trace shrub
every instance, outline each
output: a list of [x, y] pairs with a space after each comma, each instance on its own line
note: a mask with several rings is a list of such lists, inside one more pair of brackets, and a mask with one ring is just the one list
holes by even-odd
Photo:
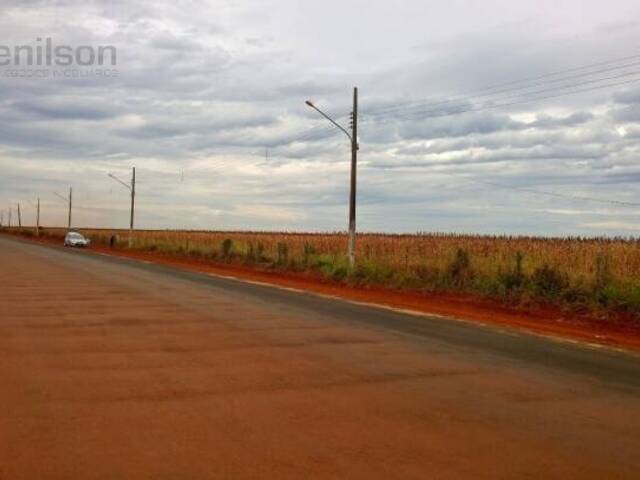
[[348, 277], [349, 270], [348, 266], [336, 265], [331, 273], [331, 277], [333, 280], [337, 280], [339, 281], [343, 280]]
[[349, 273], [349, 277], [359, 283], [375, 283], [382, 284], [391, 280], [394, 276], [394, 270], [386, 265], [365, 260], [357, 263]]
[[264, 251], [265, 249], [263, 244], [259, 242], [257, 245], [256, 250], [256, 255], [257, 261], [262, 262], [268, 261], [268, 258], [265, 256]]
[[256, 253], [254, 249], [254, 246], [252, 242], [249, 242], [248, 245], [245, 256], [245, 259], [246, 263], [254, 263], [256, 260]]
[[543, 266], [536, 269], [531, 279], [532, 285], [537, 294], [543, 297], [550, 298], [559, 298], [568, 284], [567, 278], [559, 272], [557, 268], [544, 264]]
[[277, 245], [277, 256], [276, 263], [278, 266], [282, 266], [287, 265], [288, 261], [288, 246], [286, 242], [278, 242]]
[[448, 273], [449, 278], [452, 284], [457, 286], [461, 286], [469, 283], [473, 276], [470, 265], [470, 256], [468, 251], [458, 247], [455, 257], [449, 266]]
[[325, 276], [334, 280], [343, 280], [347, 278], [349, 274], [349, 268], [347, 260], [345, 257], [338, 257], [331, 255], [320, 255], [315, 258], [313, 268], [318, 270]]
[[333, 258], [328, 254], [318, 255], [314, 260], [312, 264], [313, 268], [320, 270], [324, 272], [328, 268], [332, 266], [334, 262]]
[[222, 257], [227, 260], [230, 256], [233, 248], [233, 242], [232, 240], [227, 238], [228, 239], [223, 240], [222, 244], [221, 245], [221, 249]]
[[636, 312], [636, 313], [640, 319], [640, 287], [633, 285], [614, 285], [610, 284], [603, 287], [599, 294], [599, 299], [601, 304], [609, 307], [613, 307], [626, 310], [632, 312]]
[[435, 285], [440, 283], [441, 272], [438, 268], [426, 265], [416, 265], [413, 270], [414, 275], [423, 283], [429, 285]]
[[312, 256], [316, 254], [316, 251], [313, 245], [312, 246], [309, 242], [305, 242], [304, 245], [303, 253], [304, 257], [304, 265], [308, 267], [310, 263]]
[[499, 285], [504, 291], [500, 293], [508, 293], [521, 288], [526, 280], [523, 271], [522, 262], [523, 264], [524, 255], [522, 252], [518, 251], [515, 258], [515, 264], [513, 269], [503, 273], [499, 273], [498, 278]]

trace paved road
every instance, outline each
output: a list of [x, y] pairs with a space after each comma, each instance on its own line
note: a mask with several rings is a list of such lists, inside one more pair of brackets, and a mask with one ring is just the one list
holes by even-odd
[[435, 318], [419, 318], [374, 308], [80, 252], [31, 245], [0, 237], [0, 480], [41, 479], [372, 478], [488, 479], [525, 478], [638, 479], [640, 469], [640, 360], [637, 356], [571, 345]]

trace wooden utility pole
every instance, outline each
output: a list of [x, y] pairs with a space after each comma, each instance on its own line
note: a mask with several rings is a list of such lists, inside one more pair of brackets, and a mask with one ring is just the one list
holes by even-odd
[[38, 196], [37, 200], [36, 213], [36, 236], [39, 236], [40, 222], [40, 199]]
[[348, 254], [350, 266], [353, 267], [355, 263], [356, 237], [356, 197], [357, 175], [357, 153], [359, 148], [358, 141], [358, 88], [354, 86], [353, 97], [353, 110], [351, 116], [351, 164], [350, 187], [349, 214], [349, 227], [348, 250]]
[[68, 205], [68, 227], [69, 231], [71, 229], [72, 221], [72, 188], [71, 186], [69, 190]]
[[12, 215], [12, 211], [11, 207], [9, 207], [8, 220], [8, 226], [10, 229], [11, 225]]
[[129, 238], [128, 242], [129, 244], [129, 248], [131, 248], [133, 239], [134, 221], [135, 197], [135, 192], [136, 174], [135, 167], [132, 168], [131, 192], [131, 200], [130, 221], [130, 225]]
[[22, 227], [21, 220], [21, 214], [20, 205], [18, 202], [17, 207], [18, 223], [18, 227], [20, 228]]

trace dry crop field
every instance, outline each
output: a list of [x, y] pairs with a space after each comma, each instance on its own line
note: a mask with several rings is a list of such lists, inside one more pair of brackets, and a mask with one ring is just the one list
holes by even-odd
[[[339, 233], [181, 231], [136, 231], [131, 249], [173, 256], [187, 256], [200, 258], [206, 261], [241, 264], [266, 269], [316, 272], [335, 281], [428, 291], [466, 292], [502, 298], [511, 302], [541, 301], [594, 310], [621, 310], [640, 314], [640, 240], [631, 238], [555, 238], [463, 235], [431, 233], [404, 235], [366, 233], [358, 235], [356, 267], [350, 269], [345, 255], [347, 235]], [[96, 243], [108, 245], [112, 235], [118, 235], [117, 249], [128, 249], [128, 232], [124, 230], [80, 229]], [[65, 229], [45, 228], [42, 236], [63, 239]], [[24, 235], [34, 235], [32, 230], [22, 229]]]

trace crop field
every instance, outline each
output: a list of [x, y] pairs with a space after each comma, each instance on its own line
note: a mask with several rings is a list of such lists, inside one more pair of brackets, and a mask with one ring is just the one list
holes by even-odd
[[[356, 266], [350, 269], [345, 255], [347, 238], [345, 233], [231, 232], [215, 231], [156, 231], [135, 231], [131, 249], [171, 256], [189, 256], [216, 263], [241, 264], [257, 268], [315, 273], [338, 282], [425, 291], [464, 292], [499, 298], [512, 303], [522, 303], [539, 301], [602, 312], [617, 310], [640, 314], [640, 239], [554, 238], [433, 234], [398, 235], [366, 233], [358, 236]], [[128, 232], [124, 230], [81, 229], [95, 244], [108, 245], [112, 236], [117, 236], [116, 249], [128, 249]], [[66, 230], [48, 228], [41, 231], [41, 236], [62, 239]], [[34, 235], [32, 230], [22, 229], [24, 235]]]

